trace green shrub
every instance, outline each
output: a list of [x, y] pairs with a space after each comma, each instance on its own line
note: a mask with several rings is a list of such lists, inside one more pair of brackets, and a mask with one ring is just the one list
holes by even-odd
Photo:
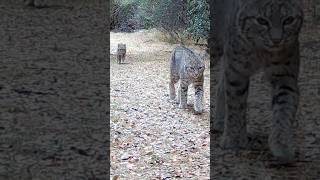
[[191, 38], [197, 42], [201, 39], [207, 39], [210, 24], [209, 21], [209, 7], [206, 0], [113, 0], [112, 2], [111, 29], [116, 29], [122, 26], [127, 26], [133, 21], [141, 28], [149, 29], [150, 28], [156, 28], [166, 33], [171, 35], [173, 39], [181, 42], [183, 38]]
[[111, 12], [110, 16], [111, 20], [110, 29], [113, 30], [115, 29], [126, 30], [126, 27], [129, 31], [132, 23], [132, 21], [134, 21], [135, 14], [138, 7], [138, 3], [136, 1], [120, 0], [112, 0], [111, 3]]
[[202, 38], [203, 39], [207, 39], [208, 37], [209, 29], [210, 25], [209, 16], [209, 6], [206, 0], [197, 0], [199, 1], [193, 0], [188, 0], [188, 8], [187, 12], [188, 20], [188, 26], [187, 31], [192, 34], [193, 39], [197, 41]]

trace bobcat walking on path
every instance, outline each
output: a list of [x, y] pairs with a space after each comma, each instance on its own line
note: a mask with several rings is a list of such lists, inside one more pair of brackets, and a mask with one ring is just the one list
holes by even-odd
[[173, 50], [170, 61], [170, 81], [169, 85], [170, 93], [170, 99], [173, 100], [176, 98], [175, 88], [175, 84], [179, 81], [178, 95], [177, 100], [179, 104], [179, 108], [187, 108], [187, 98], [188, 86], [192, 83], [195, 89], [195, 96], [194, 109], [196, 114], [202, 113], [203, 109], [203, 84], [204, 80], [203, 73], [205, 69], [205, 65], [201, 57], [193, 52], [193, 51], [187, 48], [182, 46], [178, 46]]
[[213, 38], [216, 42], [215, 46], [215, 50], [219, 52], [222, 61], [220, 81], [218, 86], [216, 106], [216, 117], [212, 117], [214, 129], [223, 132], [221, 147], [228, 149], [236, 149], [245, 148], [248, 144], [246, 121], [246, 115], [249, 81], [250, 77], [259, 70], [264, 70], [266, 79], [269, 81], [272, 88], [272, 110], [273, 110], [271, 131], [269, 137], [269, 147], [273, 155], [282, 161], [288, 162], [294, 160], [295, 150], [293, 128], [293, 124], [299, 101], [299, 91], [297, 83], [300, 57], [299, 52], [299, 42], [298, 38], [303, 21], [303, 14], [299, 0], [217, 0], [213, 0], [213, 20], [216, 21], [216, 27], [213, 33]]
[[117, 53], [117, 60], [119, 64], [124, 62], [126, 55], [126, 44], [120, 43], [118, 44]]

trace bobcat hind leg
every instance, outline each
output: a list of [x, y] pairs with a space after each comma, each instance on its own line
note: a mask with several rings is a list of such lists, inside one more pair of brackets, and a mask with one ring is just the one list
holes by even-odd
[[126, 55], [124, 53], [122, 56], [122, 60], [123, 64], [126, 58]]

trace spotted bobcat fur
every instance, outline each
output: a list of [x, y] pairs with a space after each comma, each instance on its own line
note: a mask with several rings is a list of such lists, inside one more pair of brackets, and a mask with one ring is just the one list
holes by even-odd
[[187, 108], [187, 98], [188, 86], [192, 83], [195, 89], [195, 94], [194, 109], [196, 114], [202, 113], [203, 109], [203, 87], [204, 79], [203, 74], [205, 69], [205, 65], [201, 57], [197, 54], [196, 54], [191, 50], [183, 46], [177, 46], [173, 51], [171, 56], [170, 63], [170, 81], [169, 85], [170, 93], [170, 99], [173, 100], [176, 98], [175, 85], [179, 80], [179, 84], [177, 101], [179, 104], [179, 108]]
[[126, 44], [120, 43], [118, 44], [117, 53], [117, 60], [119, 64], [123, 62], [124, 62], [126, 55]]
[[303, 21], [303, 15], [300, 0], [214, 0], [213, 14], [213, 19], [216, 23], [216, 27], [213, 31], [213, 38], [216, 42], [214, 47], [220, 56], [221, 60], [221, 74], [217, 91], [216, 112], [216, 117], [212, 117], [214, 129], [223, 132], [221, 146], [226, 149], [238, 149], [245, 148], [248, 144], [246, 121], [246, 115], [248, 91], [250, 77], [260, 70], [264, 70], [264, 75], [272, 87], [272, 123], [271, 130], [268, 141], [270, 150], [274, 156], [283, 161], [290, 161], [294, 160], [295, 150], [293, 128], [293, 124], [299, 101], [299, 91], [297, 81], [299, 73], [299, 42], [298, 38]]

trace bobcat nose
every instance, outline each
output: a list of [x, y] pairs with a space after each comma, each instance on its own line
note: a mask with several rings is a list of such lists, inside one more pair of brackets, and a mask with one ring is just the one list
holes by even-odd
[[279, 45], [281, 43], [281, 39], [272, 39], [272, 41], [275, 45]]

